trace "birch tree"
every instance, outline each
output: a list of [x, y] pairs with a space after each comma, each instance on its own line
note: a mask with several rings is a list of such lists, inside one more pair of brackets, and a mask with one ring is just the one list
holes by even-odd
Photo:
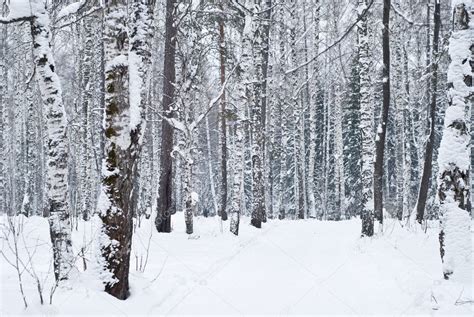
[[358, 31], [359, 77], [360, 75], [360, 106], [361, 116], [360, 121], [362, 144], [361, 158], [362, 162], [362, 202], [363, 208], [361, 212], [362, 224], [362, 236], [372, 236], [374, 232], [373, 223], [374, 212], [373, 201], [373, 148], [372, 120], [373, 106], [370, 99], [370, 91], [371, 81], [369, 75], [369, 71], [370, 63], [369, 54], [368, 31], [366, 11], [369, 9], [367, 0], [358, 0], [358, 10], [359, 14]]

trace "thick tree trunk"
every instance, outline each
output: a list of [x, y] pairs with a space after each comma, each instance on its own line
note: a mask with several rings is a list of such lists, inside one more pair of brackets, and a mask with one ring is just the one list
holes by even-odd
[[384, 163], [384, 155], [386, 135], [390, 102], [390, 44], [389, 31], [390, 11], [390, 0], [384, 0], [383, 11], [383, 33], [382, 37], [383, 47], [383, 101], [381, 121], [378, 126], [377, 131], [374, 170], [374, 207], [375, 217], [382, 226], [383, 222], [383, 185]]
[[470, 146], [470, 109], [474, 99], [474, 95], [472, 91], [474, 67], [474, 30], [472, 24], [468, 22], [473, 18], [472, 13], [472, 1], [469, 6], [462, 2], [453, 5], [454, 9], [454, 30], [450, 38], [449, 53], [451, 60], [448, 70], [448, 107], [446, 111], [443, 134], [439, 150], [438, 162], [440, 170], [438, 177], [438, 196], [441, 206], [441, 229], [439, 237], [441, 258], [443, 262], [444, 279], [454, 279], [460, 281], [465, 281], [472, 276], [472, 250], [470, 246], [470, 227], [471, 219], [467, 210], [469, 196]]
[[105, 118], [104, 122], [105, 134], [105, 139], [102, 182], [102, 187], [99, 200], [99, 216], [102, 221], [102, 235], [100, 241], [101, 261], [106, 279], [104, 280], [106, 292], [119, 299], [126, 299], [129, 295], [129, 270], [132, 235], [134, 202], [132, 197], [133, 191], [133, 184], [139, 147], [140, 129], [140, 122], [134, 120], [130, 102], [129, 85], [129, 38], [127, 33], [128, 23], [127, 5], [125, 0], [118, 0], [111, 3], [105, 8], [104, 25], [105, 90]]
[[440, 17], [440, 2], [436, 1], [435, 5], [434, 16], [433, 56], [433, 63], [430, 68], [431, 72], [431, 89], [430, 98], [431, 96], [429, 111], [430, 124], [429, 137], [425, 149], [425, 154], [422, 177], [418, 197], [416, 212], [416, 220], [421, 224], [424, 218], [424, 213], [426, 205], [432, 172], [433, 149], [435, 140], [436, 133], [435, 129], [436, 125], [437, 90], [438, 80], [438, 65], [439, 37], [441, 20]]
[[[172, 193], [173, 189], [172, 171], [173, 167], [171, 156], [170, 156], [173, 148], [174, 128], [169, 124], [167, 120], [162, 120], [161, 149], [160, 162], [161, 160], [161, 167], [159, 185], [159, 193], [155, 223], [158, 232], [171, 232], [171, 215], [173, 211]], [[176, 0], [166, 0], [166, 7], [165, 36], [165, 49], [163, 79], [163, 115], [169, 118], [173, 117], [174, 113], [174, 100], [176, 75], [175, 64], [176, 42], [177, 31], [175, 23], [174, 11], [175, 13]]]

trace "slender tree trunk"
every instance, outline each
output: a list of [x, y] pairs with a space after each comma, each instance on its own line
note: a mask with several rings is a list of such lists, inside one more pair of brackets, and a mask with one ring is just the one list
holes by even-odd
[[[265, 135], [267, 127], [267, 123], [266, 121], [267, 117], [268, 95], [268, 81], [269, 55], [270, 45], [269, 47], [270, 37], [270, 32], [272, 12], [272, 0], [265, 0], [262, 15], [262, 43], [261, 47], [262, 65], [262, 79], [261, 94], [262, 120], [263, 141], [261, 150], [263, 165], [262, 169], [265, 170], [267, 162], [266, 157], [266, 141]], [[265, 204], [265, 194], [267, 187], [271, 193], [271, 190], [272, 183], [266, 184], [264, 175], [264, 183], [263, 198], [265, 207], [261, 216], [262, 222], [266, 222], [267, 218], [267, 207]], [[273, 209], [273, 206], [269, 207]]]
[[[82, 185], [81, 189], [82, 200], [80, 205], [79, 205], [83, 220], [88, 220], [92, 213], [92, 195], [94, 191], [91, 180], [92, 148], [92, 142], [91, 130], [92, 126], [90, 121], [91, 117], [90, 113], [93, 106], [94, 98], [94, 90], [91, 88], [95, 86], [93, 75], [96, 65], [94, 59], [94, 32], [96, 31], [93, 27], [97, 25], [99, 17], [96, 13], [89, 16], [85, 17], [82, 29], [84, 33], [82, 42], [84, 46], [82, 54], [81, 67], [82, 72], [80, 77], [81, 81], [80, 89], [81, 93], [81, 112], [82, 117], [81, 128], [81, 145], [83, 153], [81, 160], [81, 169], [80, 173]], [[84, 8], [90, 9], [93, 5], [97, 5], [97, 1], [93, 1]]]
[[341, 89], [340, 85], [336, 85], [335, 90], [334, 104], [335, 108], [335, 128], [334, 126], [335, 134], [334, 139], [335, 147], [334, 151], [335, 161], [335, 197], [337, 204], [337, 219], [345, 219], [345, 190], [344, 185], [345, 183], [344, 172], [343, 147], [344, 149], [343, 138], [343, 127], [342, 123], [343, 117], [341, 94]]
[[[425, 55], [426, 71], [427, 73], [431, 71], [431, 59], [432, 61], [431, 51], [431, 0], [427, 0], [426, 7], [426, 36]], [[427, 107], [426, 110], [426, 134], [430, 134], [430, 117], [431, 119], [430, 111], [430, 107]], [[426, 92], [426, 101], [431, 100], [431, 91], [432, 93], [431, 84], [431, 78], [428, 78], [426, 83], [427, 87]]]
[[[220, 128], [221, 162], [220, 198], [221, 202], [218, 213], [224, 221], [228, 219], [227, 210], [227, 187], [228, 183], [227, 176], [227, 144], [226, 101], [225, 90], [220, 98]], [[219, 30], [219, 50], [220, 72], [220, 83], [222, 87], [225, 83], [226, 77], [225, 67], [226, 61], [226, 50], [225, 39], [224, 18], [220, 17], [218, 22]], [[222, 1], [219, 3], [221, 11], [223, 10]]]
[[54, 257], [54, 273], [57, 280], [66, 280], [70, 271], [74, 269], [74, 262], [71, 237], [70, 216], [70, 205], [68, 195], [68, 152], [66, 130], [66, 116], [62, 97], [60, 80], [55, 71], [55, 64], [51, 50], [49, 18], [46, 8], [40, 7], [31, 22], [31, 31], [33, 42], [33, 56], [36, 69], [36, 77], [46, 113], [46, 119], [48, 134], [48, 162], [47, 185], [50, 233]]
[[[394, 93], [394, 125], [393, 129], [394, 133], [393, 138], [395, 147], [394, 151], [395, 167], [393, 173], [396, 179], [395, 184], [396, 194], [394, 203], [396, 215], [399, 220], [402, 220], [403, 214], [403, 204], [405, 177], [405, 147], [405, 123], [404, 119], [405, 111], [406, 97], [403, 92], [402, 86], [403, 82], [402, 47], [402, 38], [397, 38], [395, 42], [394, 65], [393, 79], [394, 79], [393, 89]], [[390, 174], [387, 170], [387, 178], [391, 179]]]
[[[283, 220], [286, 216], [286, 211], [288, 203], [286, 199], [286, 194], [288, 190], [287, 185], [287, 164], [286, 166], [287, 156], [288, 132], [286, 120], [288, 119], [286, 115], [287, 107], [286, 97], [285, 99], [282, 93], [277, 96], [278, 108], [278, 115], [277, 119], [279, 123], [280, 138], [275, 151], [277, 155], [277, 161], [279, 165], [279, 169], [278, 182], [276, 187], [278, 196], [278, 218]], [[279, 52], [280, 56], [285, 55], [286, 31], [282, 22], [279, 27]], [[281, 92], [285, 91], [284, 83], [286, 82], [286, 78], [284, 76], [284, 66], [283, 61], [280, 61], [279, 69], [280, 75], [278, 82], [278, 87]], [[281, 20], [285, 20], [285, 10], [280, 7]]]
[[431, 73], [431, 92], [429, 95], [431, 96], [430, 105], [430, 111], [429, 115], [430, 121], [430, 128], [429, 137], [425, 149], [425, 156], [423, 168], [423, 172], [419, 191], [416, 212], [416, 221], [421, 224], [424, 218], [424, 214], [432, 173], [432, 169], [433, 151], [436, 133], [435, 129], [436, 125], [437, 90], [438, 80], [438, 62], [437, 62], [439, 51], [439, 36], [441, 20], [440, 17], [440, 1], [436, 1], [434, 13], [434, 25], [433, 48], [433, 62], [430, 67]]
[[[308, 182], [308, 213], [312, 216], [316, 216], [315, 186], [315, 176], [314, 178], [315, 170], [316, 146], [316, 132], [317, 128], [316, 115], [317, 108], [318, 88], [311, 94], [312, 98], [310, 98], [309, 125], [309, 142], [308, 175], [307, 174]], [[315, 0], [313, 17], [314, 23], [315, 40], [313, 48], [316, 55], [318, 54], [319, 48], [319, 33], [320, 11], [320, 0]], [[313, 70], [316, 78], [318, 78], [318, 71], [319, 65], [317, 61], [314, 61]], [[316, 87], [319, 85], [316, 82]]]
[[194, 197], [195, 193], [194, 193], [192, 188], [193, 180], [193, 160], [191, 155], [192, 147], [193, 149], [192, 135], [187, 135], [185, 143], [186, 143], [184, 153], [186, 153], [185, 157], [182, 158], [184, 166], [183, 171], [184, 184], [183, 185], [184, 197], [184, 211], [186, 230], [186, 234], [193, 234], [193, 216], [195, 212], [195, 208], [197, 203], [197, 197]]
[[[234, 168], [233, 172], [232, 191], [232, 197], [230, 209], [230, 230], [233, 234], [238, 235], [239, 231], [240, 218], [240, 214], [242, 203], [243, 177], [243, 131], [243, 123], [238, 117], [235, 126], [235, 135], [233, 151], [233, 164]], [[238, 112], [237, 114], [241, 113], [241, 110], [237, 110]], [[243, 91], [240, 92], [242, 95]]]
[[[206, 140], [208, 159], [208, 164], [209, 180], [212, 198], [213, 203], [215, 211], [217, 211], [219, 207], [218, 204], [216, 194], [214, 178], [214, 173], [212, 155], [212, 151], [210, 133], [210, 128], [208, 116], [207, 115], [205, 119], [206, 129]], [[227, 216], [226, 219], [227, 221]]]
[[[159, 193], [155, 223], [158, 232], [171, 232], [171, 217], [173, 206], [172, 199], [173, 195], [172, 174], [173, 166], [171, 156], [170, 157], [173, 147], [173, 139], [174, 130], [167, 120], [162, 120], [161, 149], [161, 157], [160, 155], [161, 166], [159, 186]], [[174, 116], [174, 99], [176, 75], [175, 64], [176, 40], [177, 32], [174, 14], [176, 4], [176, 0], [166, 0], [166, 7], [165, 36], [165, 49], [163, 79], [163, 111], [164, 115], [170, 118]]]
[[[264, 97], [263, 84], [267, 79], [263, 77], [267, 70], [263, 71], [263, 48], [262, 23], [257, 21], [257, 12], [252, 12], [251, 22], [254, 41], [253, 42], [253, 59], [255, 70], [255, 78], [253, 86], [253, 94], [252, 103], [250, 106], [251, 117], [252, 149], [252, 184], [253, 194], [251, 220], [251, 225], [257, 228], [261, 228], [261, 224], [264, 220], [265, 216], [265, 196], [264, 159], [265, 140], [264, 131], [265, 114], [263, 104]], [[251, 11], [256, 11], [253, 6]], [[254, 0], [249, 2], [256, 2]]]
[[361, 126], [362, 149], [361, 153], [362, 163], [361, 175], [362, 179], [362, 202], [363, 208], [361, 212], [362, 224], [362, 236], [372, 236], [374, 232], [373, 223], [373, 144], [373, 135], [372, 131], [373, 123], [373, 104], [371, 103], [370, 88], [372, 84], [369, 75], [369, 65], [370, 67], [369, 53], [368, 32], [367, 17], [366, 13], [368, 9], [367, 0], [359, 0], [358, 3], [361, 14], [358, 29], [358, 38], [360, 81], [360, 92]]
[[[233, 189], [231, 211], [231, 218], [230, 231], [238, 236], [239, 228], [240, 214], [242, 207], [243, 174], [244, 154], [244, 123], [242, 120], [246, 105], [252, 106], [254, 101], [254, 88], [251, 83], [252, 75], [252, 43], [251, 41], [253, 20], [251, 16], [246, 16], [245, 23], [241, 38], [242, 54], [240, 64], [241, 76], [237, 85], [238, 99], [238, 103], [236, 113], [235, 129], [236, 133], [235, 137], [234, 154], [234, 164]], [[259, 221], [258, 215], [252, 211], [252, 221]], [[255, 227], [259, 223], [252, 223]]]
[[[0, 148], [7, 149], [4, 143], [5, 135], [6, 122], [4, 113], [6, 112], [6, 97], [8, 89], [7, 85], [8, 75], [8, 69], [6, 64], [7, 30], [7, 25], [1, 25], [0, 28], [0, 87]], [[5, 158], [3, 155], [0, 159], [0, 213], [6, 212], [6, 202], [7, 198], [6, 189], [6, 169]], [[6, 11], [6, 3], [4, 3], [1, 10], [2, 14]]]
[[383, 11], [383, 33], [382, 37], [383, 43], [383, 101], [381, 121], [377, 129], [374, 171], [374, 208], [375, 216], [381, 226], [383, 223], [383, 184], [384, 162], [384, 155], [386, 135], [390, 102], [390, 40], [389, 36], [390, 6], [391, 0], [384, 0]]

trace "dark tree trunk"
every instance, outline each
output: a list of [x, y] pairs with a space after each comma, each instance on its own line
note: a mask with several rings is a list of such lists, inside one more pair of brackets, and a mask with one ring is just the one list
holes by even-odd
[[430, 124], [430, 132], [428, 140], [426, 144], [425, 157], [421, 182], [419, 192], [416, 213], [416, 219], [420, 225], [424, 218], [424, 211], [426, 206], [426, 202], [430, 185], [430, 181], [432, 173], [432, 162], [433, 150], [435, 139], [436, 112], [437, 100], [438, 68], [437, 60], [439, 48], [439, 37], [441, 20], [440, 19], [440, 2], [436, 1], [435, 5], [434, 18], [433, 53], [432, 51], [433, 62], [430, 68], [431, 70], [431, 87], [429, 112]]
[[134, 177], [137, 166], [137, 157], [139, 153], [140, 123], [135, 126], [130, 125], [131, 106], [129, 95], [129, 68], [127, 62], [116, 62], [119, 58], [124, 57], [128, 60], [129, 48], [127, 9], [126, 1], [122, 0], [111, 3], [106, 7], [104, 29], [105, 89], [105, 118], [104, 122], [105, 136], [103, 170], [107, 172], [103, 175], [102, 182], [101, 196], [99, 200], [99, 216], [103, 222], [102, 232], [104, 236], [101, 240], [101, 251], [104, 269], [114, 279], [105, 281], [105, 291], [118, 299], [126, 299], [129, 295], [129, 272], [132, 238], [133, 220], [132, 215], [135, 208], [133, 198]]
[[[221, 181], [220, 185], [221, 205], [218, 214], [224, 221], [228, 219], [227, 210], [227, 199], [228, 195], [227, 188], [228, 183], [227, 178], [227, 144], [226, 101], [225, 91], [223, 91], [220, 102], [221, 109], [220, 113], [221, 125], [221, 164]], [[224, 21], [224, 17], [219, 17], [219, 46], [220, 68], [220, 81], [222, 87], [226, 80], [225, 76], [226, 51], [225, 42]], [[223, 10], [222, 1], [220, 4], [220, 9]]]
[[[272, 0], [266, 0], [265, 3], [263, 16], [262, 39], [262, 99], [261, 103], [262, 111], [262, 128], [264, 132], [266, 129], [267, 99], [268, 75], [269, 53], [269, 48], [270, 26], [272, 10]], [[263, 156], [262, 161], [265, 162], [265, 156], [266, 150], [265, 141], [262, 145], [262, 150]], [[263, 210], [263, 214], [261, 216], [262, 222], [266, 222], [267, 218], [266, 210]], [[267, 189], [270, 185], [270, 193], [271, 191], [271, 183], [267, 186]]]
[[[169, 124], [167, 120], [162, 120], [162, 128], [161, 151], [160, 159], [161, 163], [161, 170], [159, 184], [159, 192], [157, 208], [157, 216], [155, 220], [155, 224], [158, 232], [171, 232], [171, 214], [173, 213], [172, 192], [172, 160], [171, 155], [173, 144], [174, 128]], [[163, 83], [163, 115], [171, 118], [174, 114], [173, 105], [175, 88], [174, 86], [176, 74], [175, 71], [175, 63], [176, 41], [177, 30], [174, 24], [174, 15], [176, 0], [166, 0], [166, 7], [165, 38], [164, 74]]]
[[382, 41], [383, 49], [383, 97], [382, 118], [377, 131], [374, 173], [374, 207], [375, 217], [381, 225], [383, 222], [383, 183], [384, 161], [384, 156], [386, 133], [390, 100], [390, 43], [389, 34], [390, 4], [391, 0], [384, 0], [383, 9], [383, 43]]
[[[426, 17], [426, 39], [425, 52], [426, 72], [429, 72], [431, 68], [431, 25], [430, 21], [431, 15], [431, 7], [430, 0], [427, 0]], [[429, 134], [430, 124], [430, 107], [427, 107], [426, 111], [426, 133]], [[427, 87], [426, 92], [426, 99], [427, 101], [431, 99], [431, 81], [429, 77], [426, 83]]]

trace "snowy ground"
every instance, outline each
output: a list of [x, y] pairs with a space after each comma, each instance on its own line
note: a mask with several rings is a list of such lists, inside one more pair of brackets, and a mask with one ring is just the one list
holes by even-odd
[[[360, 239], [360, 222], [356, 220], [338, 222], [302, 221], [270, 221], [261, 231], [250, 227], [247, 219], [243, 219], [239, 238], [229, 233], [225, 222], [222, 234], [217, 219], [207, 218], [194, 219], [198, 238], [190, 240], [184, 232], [184, 217], [179, 214], [174, 216], [174, 232], [170, 234], [159, 234], [154, 231], [151, 221], [144, 221], [135, 234], [131, 267], [131, 298], [121, 302], [104, 293], [94, 271], [93, 245], [90, 238], [95, 231], [91, 223], [80, 223], [72, 238], [77, 252], [85, 245], [88, 270], [76, 275], [68, 289], [60, 289], [55, 292], [52, 305], [40, 305], [37, 287], [32, 277], [36, 275], [42, 283], [44, 300], [48, 302], [53, 279], [51, 271], [51, 256], [47, 220], [40, 218], [16, 218], [15, 225], [23, 225], [23, 234], [18, 235], [20, 259], [30, 272], [24, 271], [22, 275], [28, 309], [24, 309], [16, 272], [4, 258], [0, 259], [1, 271], [1, 291], [0, 314], [104, 314], [119, 315], [140, 314], [144, 315], [169, 314], [339, 314], [343, 315], [388, 314], [394, 315], [415, 314], [433, 315], [446, 314], [472, 314], [473, 304], [464, 302], [472, 298], [472, 281], [465, 281], [464, 285], [442, 281], [436, 228], [431, 228], [425, 233], [419, 228], [402, 228], [397, 221], [387, 224], [383, 235], [367, 239]], [[15, 258], [2, 236], [1, 250], [14, 265]], [[147, 248], [149, 256], [144, 272], [137, 270], [146, 257]], [[3, 237], [6, 232], [6, 218], [1, 218]], [[82, 272], [84, 260], [79, 257], [77, 263]], [[11, 233], [8, 242], [13, 246]]]

